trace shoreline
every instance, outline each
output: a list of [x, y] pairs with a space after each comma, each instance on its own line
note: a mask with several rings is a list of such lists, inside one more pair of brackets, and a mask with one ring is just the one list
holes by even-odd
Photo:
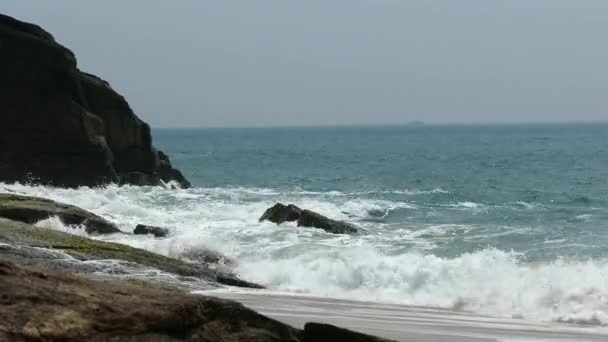
[[303, 327], [304, 323], [312, 321], [325, 322], [363, 333], [399, 341], [440, 342], [454, 341], [459, 342], [484, 342], [497, 341], [501, 342], [548, 341], [572, 342], [577, 341], [608, 341], [608, 327], [580, 325], [569, 323], [545, 322], [520, 319], [484, 316], [476, 313], [429, 307], [412, 306], [320, 297], [310, 295], [279, 293], [266, 290], [243, 290], [234, 288], [205, 291], [196, 291], [192, 293], [234, 300], [269, 317], [298, 328]]

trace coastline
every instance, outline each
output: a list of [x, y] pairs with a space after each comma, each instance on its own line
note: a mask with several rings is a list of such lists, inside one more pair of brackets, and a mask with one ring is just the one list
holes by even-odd
[[[608, 252], [608, 239], [601, 227], [608, 217], [602, 171], [590, 176], [588, 170], [605, 170], [605, 163], [591, 163], [602, 150], [604, 127], [586, 150], [579, 148], [580, 132], [574, 132], [564, 141], [555, 126], [545, 126], [535, 135], [521, 135], [518, 126], [493, 126], [481, 135], [466, 124], [442, 132], [439, 128], [331, 127], [317, 131], [302, 127], [276, 132], [244, 129], [210, 129], [231, 134], [184, 138], [167, 135], [164, 144], [153, 145], [151, 127], [139, 118], [126, 99], [102, 79], [79, 69], [75, 55], [41, 27], [0, 14], [0, 39], [6, 76], [3, 108], [6, 113], [0, 143], [8, 147], [0, 156], [0, 205], [0, 313], [0, 340], [47, 339], [130, 338], [144, 341], [162, 334], [166, 340], [381, 341], [337, 327], [400, 341], [437, 342], [607, 341], [608, 337], [606, 279], [608, 259], [593, 259]], [[282, 201], [297, 209], [298, 219], [257, 220], [263, 210]], [[498, 314], [522, 318], [502, 318], [438, 307], [462, 308], [463, 298], [484, 308], [496, 306]], [[541, 260], [536, 267], [521, 265], [515, 251], [532, 252], [531, 260]], [[264, 290], [263, 285], [273, 289], [296, 289], [329, 297]], [[415, 306], [382, 302], [408, 297]], [[192, 183], [170, 162], [169, 155], [185, 170]], [[563, 261], [588, 249], [588, 253], [567, 263]], [[361, 142], [375, 142], [363, 150]], [[493, 142], [494, 150], [479, 142]], [[337, 299], [347, 291], [350, 299]]]
[[473, 313], [446, 309], [338, 299], [296, 294], [278, 293], [266, 290], [245, 290], [232, 288], [217, 290], [192, 292], [198, 294], [210, 295], [221, 298], [234, 300], [269, 317], [298, 328], [303, 327], [304, 323], [311, 321], [320, 321], [361, 332], [399, 341], [438, 342], [455, 341], [485, 342], [496, 341], [501, 342], [550, 341], [571, 342], [578, 341], [608, 341], [608, 327], [579, 325], [567, 323], [543, 322], [520, 319], [490, 317]]

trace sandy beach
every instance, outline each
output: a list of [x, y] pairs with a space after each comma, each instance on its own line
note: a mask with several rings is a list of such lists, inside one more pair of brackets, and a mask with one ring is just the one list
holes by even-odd
[[285, 294], [274, 294], [263, 291], [241, 292], [215, 291], [207, 294], [235, 300], [266, 315], [299, 328], [307, 322], [325, 322], [358, 331], [400, 341], [411, 342], [487, 342], [491, 341], [510, 342], [539, 341], [547, 342], [584, 341], [608, 341], [608, 328], [603, 327], [531, 321], [516, 319], [487, 317], [471, 313], [440, 309], [334, 299]]

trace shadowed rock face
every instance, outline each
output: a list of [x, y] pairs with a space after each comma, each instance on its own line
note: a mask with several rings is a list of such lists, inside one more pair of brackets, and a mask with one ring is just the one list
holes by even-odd
[[358, 333], [352, 331], [327, 324], [315, 323], [306, 323], [304, 329], [304, 341], [329, 342], [339, 341], [360, 342], [390, 342], [387, 340], [372, 336]]
[[153, 148], [149, 126], [136, 116], [125, 99], [100, 78], [79, 71], [74, 53], [55, 41], [52, 35], [35, 25], [22, 22], [0, 14], [0, 114], [0, 181], [33, 182], [72, 187], [84, 185], [95, 186], [113, 182], [119, 182], [140, 185], [159, 185], [161, 179], [166, 182], [174, 180], [186, 187], [191, 186], [178, 170], [173, 169], [167, 157]]
[[334, 220], [312, 211], [304, 209], [304, 210], [292, 204], [286, 205], [278, 203], [272, 207], [267, 209], [259, 219], [260, 222], [268, 220], [279, 225], [284, 222], [288, 222], [297, 221], [297, 226], [320, 228], [328, 232], [336, 234], [356, 234], [359, 230], [353, 225], [346, 222]]
[[340, 341], [380, 342], [385, 340], [322, 324], [306, 324], [304, 332], [259, 314], [236, 302], [209, 297], [185, 294], [179, 291], [146, 287], [115, 281], [95, 281], [46, 270], [24, 268], [5, 261], [0, 262], [0, 340], [5, 341], [29, 341], [33, 340], [56, 341], [76, 340], [81, 341], [202, 341], [214, 342], [259, 341], [309, 342]]

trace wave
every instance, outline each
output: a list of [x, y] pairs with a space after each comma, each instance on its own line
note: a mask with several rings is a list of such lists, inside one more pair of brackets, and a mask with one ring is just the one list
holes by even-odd
[[83, 225], [67, 225], [62, 222], [60, 218], [56, 216], [53, 216], [46, 219], [38, 221], [35, 226], [43, 228], [51, 229], [75, 235], [84, 236], [88, 236], [85, 230], [86, 227]]
[[[489, 236], [496, 231], [484, 226], [465, 224], [417, 225], [413, 223], [390, 225], [372, 221], [388, 215], [395, 209], [418, 214], [420, 204], [361, 196], [351, 197], [325, 193], [321, 195], [257, 188], [202, 188], [169, 190], [158, 187], [109, 186], [101, 188], [64, 189], [51, 187], [0, 183], [0, 191], [45, 197], [82, 207], [112, 220], [125, 232], [132, 231], [136, 224], [142, 223], [166, 227], [172, 232], [167, 239], [119, 234], [95, 237], [104, 240], [123, 243], [165, 255], [196, 260], [196, 250], [215, 250], [227, 257], [226, 267], [234, 268], [240, 277], [267, 285], [271, 290], [309, 293], [313, 295], [469, 310], [496, 316], [520, 317], [529, 319], [608, 324], [608, 260], [558, 260], [529, 263], [520, 254], [489, 248], [444, 258], [428, 253], [436, 243], [447, 243], [454, 237]], [[293, 224], [276, 225], [268, 222], [258, 222], [258, 217], [276, 201], [291, 202], [337, 219], [350, 221], [362, 226], [367, 234], [359, 236], [333, 235], [318, 229], [300, 228]], [[65, 227], [55, 218], [48, 218], [37, 225], [78, 234], [87, 234], [77, 227]], [[468, 210], [484, 208], [483, 204], [461, 202], [455, 207]], [[507, 228], [498, 233], [513, 234], [515, 230]]]
[[608, 271], [608, 261], [575, 261], [559, 260], [551, 263], [527, 264], [522, 262], [519, 255], [494, 249], [488, 249], [451, 259], [428, 255], [409, 253], [393, 256], [387, 256], [371, 246], [364, 245], [334, 250], [323, 248], [309, 248], [307, 253], [279, 259], [269, 256], [261, 256], [256, 260], [243, 261], [237, 271], [244, 277], [266, 284], [272, 289], [281, 291], [302, 292], [335, 298], [354, 299], [421, 306], [428, 306], [473, 311], [494, 316], [595, 324], [608, 324], [608, 288], [604, 274]]
[[364, 191], [344, 192], [335, 190], [321, 191], [315, 191], [305, 190], [299, 187], [288, 189], [259, 188], [253, 187], [213, 187], [209, 188], [202, 187], [194, 189], [194, 191], [201, 194], [214, 195], [224, 195], [231, 196], [246, 195], [269, 196], [285, 195], [300, 196], [316, 196], [341, 197], [371, 195], [410, 195], [408, 196], [435, 194], [449, 194], [449, 192], [440, 188], [428, 190], [415, 190], [410, 189], [396, 190], [376, 190]]
[[483, 205], [478, 203], [466, 201], [464, 202], [459, 202], [455, 204], [451, 205], [452, 206], [457, 208], [476, 209], [482, 207]]

